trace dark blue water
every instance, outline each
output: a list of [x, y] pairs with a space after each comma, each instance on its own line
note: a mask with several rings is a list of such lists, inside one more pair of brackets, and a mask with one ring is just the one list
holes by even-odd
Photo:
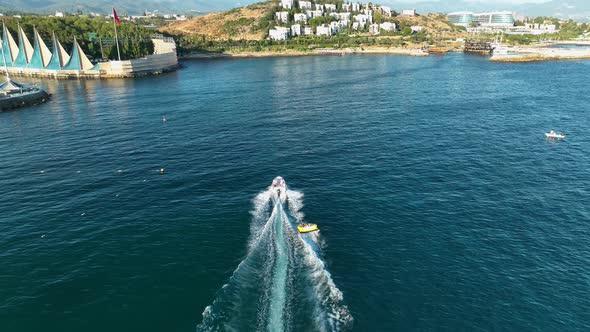
[[[590, 329], [590, 171], [590, 96], [587, 92], [590, 61], [498, 64], [479, 57], [454, 54], [443, 57], [363, 56], [222, 60], [185, 62], [186, 68], [176, 73], [133, 80], [81, 81], [40, 81], [55, 97], [49, 104], [0, 114], [0, 235], [0, 331], [142, 331], [246, 330], [465, 331], [586, 331]], [[294, 195], [288, 204], [277, 206], [262, 193], [276, 175], [283, 175]], [[322, 231], [313, 238], [298, 235], [293, 228], [298, 220], [317, 223]], [[545, 141], [543, 133], [551, 129], [567, 133], [564, 141]]]

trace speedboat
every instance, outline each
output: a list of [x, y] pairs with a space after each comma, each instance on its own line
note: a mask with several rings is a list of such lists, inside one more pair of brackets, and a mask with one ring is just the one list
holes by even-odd
[[300, 233], [306, 233], [315, 231], [319, 230], [317, 224], [309, 223], [303, 223], [305, 224], [301, 224], [297, 225], [297, 228]]
[[282, 201], [285, 201], [287, 197], [287, 186], [285, 181], [281, 176], [277, 176], [272, 182], [269, 188], [269, 189], [276, 197]]
[[553, 130], [549, 130], [551, 131], [549, 133], [545, 133], [545, 137], [548, 138], [562, 139], [566, 137], [565, 136], [563, 133], [557, 133]]

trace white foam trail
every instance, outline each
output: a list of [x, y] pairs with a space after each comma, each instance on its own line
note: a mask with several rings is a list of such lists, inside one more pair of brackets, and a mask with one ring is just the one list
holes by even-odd
[[269, 211], [269, 207], [271, 202], [272, 194], [270, 191], [266, 190], [258, 194], [253, 200], [254, 209], [250, 213], [252, 216], [252, 221], [250, 227], [250, 233], [249, 248], [252, 249], [255, 245], [261, 234], [265, 231], [265, 227], [268, 222], [270, 218]]
[[316, 319], [316, 324], [318, 328], [324, 329], [325, 322], [329, 322], [330, 330], [335, 331], [339, 331], [351, 327], [353, 319], [347, 307], [342, 304], [343, 298], [342, 292], [337, 288], [330, 274], [326, 269], [325, 264], [320, 258], [309, 243], [302, 238], [302, 250], [306, 253], [304, 261], [306, 266], [310, 269], [310, 277], [314, 286], [315, 293], [320, 304], [316, 310], [317, 314]]
[[[297, 234], [300, 241], [300, 250], [305, 251], [304, 262], [310, 271], [311, 284], [314, 285], [315, 294], [318, 301], [318, 307], [316, 307], [316, 327], [321, 330], [325, 330], [325, 322], [329, 322], [330, 330], [335, 331], [345, 330], [352, 326], [353, 319], [347, 307], [342, 304], [343, 298], [342, 292], [337, 288], [330, 274], [327, 270], [325, 264], [314, 248], [314, 245], [320, 248], [325, 246], [319, 231], [305, 234]], [[303, 207], [303, 193], [288, 190], [290, 211], [299, 223], [303, 222], [304, 215], [301, 211]]]
[[[197, 331], [235, 331], [248, 330], [280, 332], [285, 331], [294, 331], [310, 323], [314, 326], [313, 330], [324, 331], [343, 331], [351, 328], [353, 319], [343, 302], [341, 293], [334, 283], [319, 254], [321, 239], [319, 232], [300, 234], [295, 229], [295, 224], [303, 221], [303, 194], [296, 191], [288, 190], [288, 211], [281, 202], [275, 202], [270, 191], [261, 192], [253, 200], [252, 220], [250, 225], [251, 233], [248, 245], [248, 254], [238, 266], [229, 280], [218, 293], [212, 305], [208, 306], [203, 313], [203, 322], [197, 327]], [[306, 291], [302, 292], [297, 287], [303, 286]], [[306, 321], [301, 325], [302, 318]]]
[[287, 295], [286, 291], [288, 264], [288, 257], [283, 227], [287, 218], [282, 208], [282, 204], [277, 204], [275, 208], [277, 212], [275, 216], [276, 220], [273, 221], [274, 237], [274, 242], [276, 246], [276, 257], [274, 271], [273, 275], [272, 290], [268, 330], [271, 331], [284, 331], [283, 318]]
[[292, 190], [287, 190], [288, 199], [288, 203], [289, 209], [292, 215], [296, 218], [297, 222], [301, 223], [304, 218], [304, 213], [302, 212], [303, 204], [303, 198], [304, 194], [300, 192]]

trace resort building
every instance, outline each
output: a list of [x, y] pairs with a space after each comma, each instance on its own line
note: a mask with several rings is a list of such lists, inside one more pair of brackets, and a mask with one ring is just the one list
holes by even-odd
[[302, 33], [302, 29], [301, 25], [297, 24], [291, 26], [291, 36], [295, 37], [296, 36], [300, 36]]
[[351, 13], [345, 12], [347, 13], [330, 13], [330, 17], [331, 16], [338, 20], [350, 20]]
[[494, 12], [478, 13], [474, 14], [474, 21], [480, 25], [486, 27], [509, 27], [514, 26], [514, 20], [513, 13], [509, 11], [502, 11], [498, 12]]
[[369, 16], [365, 14], [358, 14], [353, 17], [355, 21], [359, 23], [360, 25], [364, 27], [367, 23], [372, 23], [372, 18]]
[[289, 12], [285, 11], [281, 12], [279, 12], [275, 13], [276, 17], [279, 22], [283, 23], [283, 24], [288, 22]]
[[326, 11], [331, 11], [335, 12], [336, 10], [336, 5], [332, 4], [325, 4], [324, 6]]
[[330, 22], [329, 26], [331, 35], [332, 34], [337, 34], [337, 33], [339, 30], [339, 23], [335, 21], [332, 22]]
[[525, 23], [525, 28], [532, 32], [530, 33], [536, 35], [546, 33], [554, 33], [557, 31], [556, 26], [555, 24], [533, 24]]
[[385, 6], [381, 6], [380, 8], [379, 6], [379, 11], [380, 11], [382, 15], [390, 17], [392, 17], [392, 9], [389, 7]]
[[330, 27], [325, 25], [321, 25], [316, 28], [316, 35], [319, 36], [331, 36], [331, 29]]
[[374, 34], [379, 34], [380, 30], [379, 29], [379, 24], [371, 24], [369, 27], [369, 33]]
[[342, 5], [342, 9], [347, 12], [350, 12], [351, 10], [351, 4], [349, 3], [345, 3]]
[[281, 0], [281, 7], [287, 9], [292, 9], [293, 5], [293, 0]]
[[514, 26], [514, 17], [512, 12], [506, 11], [476, 13], [465, 11], [448, 13], [448, 19], [451, 24], [467, 27], [474, 25], [483, 27], [496, 28], [510, 27]]
[[312, 8], [312, 2], [310, 1], [299, 1], [298, 4], [299, 4], [299, 8], [303, 10], [307, 10], [307, 9], [311, 10]]
[[313, 28], [311, 27], [305, 27], [303, 31], [304, 35], [313, 35]]
[[416, 14], [416, 10], [414, 9], [405, 9], [404, 11], [403, 9], [401, 14], [404, 15], [415, 16]]
[[361, 8], [359, 3], [352, 3], [352, 11], [355, 12], [360, 12], [360, 8]]
[[302, 13], [298, 13], [294, 14], [294, 20], [295, 22], [306, 23], [308, 18], [306, 14]]
[[273, 40], [287, 40], [289, 36], [290, 29], [285, 27], [279, 27], [275, 26], [275, 28], [270, 30], [269, 31], [269, 38]]
[[526, 34], [539, 35], [549, 33], [554, 33], [558, 32], [556, 25], [552, 24], [533, 24], [525, 23], [525, 26], [519, 26], [504, 28], [503, 30], [505, 34], [522, 35]]
[[381, 23], [379, 26], [380, 29], [386, 31], [395, 31], [396, 27], [396, 25], [395, 23], [387, 22], [383, 22], [385, 23]]
[[319, 17], [323, 16], [323, 11], [319, 10], [307, 10], [306, 13], [307, 17], [310, 18]]
[[463, 11], [459, 12], [453, 12], [448, 14], [448, 20], [450, 24], [467, 27], [471, 26], [472, 22], [474, 22], [474, 17], [473, 12], [466, 11]]

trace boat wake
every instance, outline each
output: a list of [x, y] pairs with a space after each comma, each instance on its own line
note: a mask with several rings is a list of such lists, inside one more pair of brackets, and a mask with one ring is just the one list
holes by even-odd
[[296, 231], [296, 224], [303, 221], [303, 194], [297, 191], [287, 190], [288, 203], [282, 203], [269, 191], [260, 192], [254, 200], [247, 256], [238, 266], [229, 280], [218, 292], [212, 304], [204, 310], [202, 323], [197, 327], [197, 331], [345, 331], [352, 329], [353, 319], [343, 301], [342, 294], [334, 283], [319, 254], [320, 250], [323, 245], [319, 232], [301, 234]]

